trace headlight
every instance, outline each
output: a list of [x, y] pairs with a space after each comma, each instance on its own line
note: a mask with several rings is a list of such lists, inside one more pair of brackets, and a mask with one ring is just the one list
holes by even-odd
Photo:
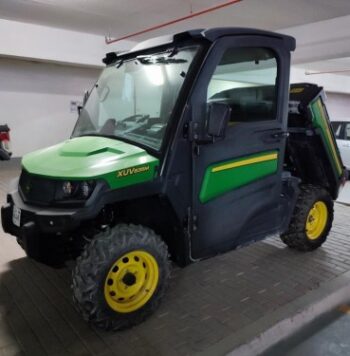
[[72, 183], [69, 181], [63, 183], [62, 188], [64, 196], [67, 196], [68, 197], [72, 195], [74, 187]]
[[80, 192], [84, 199], [86, 199], [90, 196], [93, 189], [92, 185], [87, 182], [82, 182], [80, 187], [81, 191], [82, 192]]
[[56, 191], [56, 195], [55, 200], [85, 200], [89, 198], [93, 191], [95, 187], [95, 181], [64, 181], [58, 184]]

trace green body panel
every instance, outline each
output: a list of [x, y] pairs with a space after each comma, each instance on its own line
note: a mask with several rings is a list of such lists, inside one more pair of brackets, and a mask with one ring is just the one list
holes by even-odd
[[149, 154], [144, 150], [136, 146], [120, 141], [108, 138], [87, 136], [85, 137], [74, 138], [54, 146], [33, 152], [24, 156], [22, 162], [23, 168], [30, 173], [48, 178], [76, 180], [104, 179], [112, 189], [116, 189], [135, 184], [153, 180], [156, 175], [156, 168], [159, 164], [159, 160]]
[[201, 203], [205, 203], [227, 192], [272, 174], [276, 173], [278, 168], [278, 151], [269, 151], [253, 155], [241, 157], [237, 159], [210, 165], [206, 170], [202, 184], [199, 197]]
[[343, 171], [339, 152], [333, 134], [332, 134], [328, 118], [328, 115], [320, 97], [319, 97], [310, 103], [310, 109], [312, 116], [313, 126], [320, 129], [321, 133], [323, 139], [326, 144], [327, 153], [330, 158], [333, 169], [335, 173], [338, 178], [342, 175]]

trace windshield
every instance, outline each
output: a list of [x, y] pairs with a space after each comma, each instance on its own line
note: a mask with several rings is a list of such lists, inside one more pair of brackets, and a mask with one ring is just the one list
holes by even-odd
[[199, 46], [188, 46], [190, 47], [176, 48], [153, 55], [139, 56], [130, 60], [120, 61], [104, 69], [92, 91], [85, 105], [80, 114], [75, 128], [72, 137], [92, 135], [124, 139], [158, 150], [160, 149], [167, 125], [174, 108], [178, 95], [190, 66]]

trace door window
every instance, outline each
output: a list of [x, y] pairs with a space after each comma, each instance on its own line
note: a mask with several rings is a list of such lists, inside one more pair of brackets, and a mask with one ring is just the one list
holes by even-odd
[[208, 103], [215, 102], [221, 102], [230, 105], [232, 110], [231, 119], [229, 123], [274, 120], [276, 119], [276, 115], [277, 99], [276, 90], [278, 71], [277, 59], [275, 54], [272, 50], [265, 48], [231, 48], [225, 52], [210, 81], [207, 92], [207, 99]]

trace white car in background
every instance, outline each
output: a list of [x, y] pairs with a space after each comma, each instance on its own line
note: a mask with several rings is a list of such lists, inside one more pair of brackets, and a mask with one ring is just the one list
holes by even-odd
[[336, 139], [339, 150], [344, 164], [347, 170], [350, 171], [350, 118], [348, 119], [338, 119], [331, 122]]

